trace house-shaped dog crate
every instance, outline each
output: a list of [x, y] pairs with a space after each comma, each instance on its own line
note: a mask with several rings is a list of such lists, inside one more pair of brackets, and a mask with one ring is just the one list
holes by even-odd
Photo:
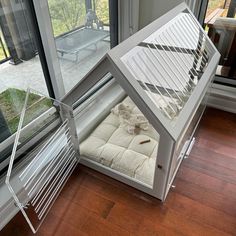
[[158, 198], [164, 201], [180, 164], [183, 158], [187, 155], [193, 144], [193, 134], [205, 108], [207, 92], [212, 82], [220, 55], [187, 6], [182, 3], [111, 50], [64, 98], [62, 102], [75, 107], [75, 120], [79, 137], [80, 147], [81, 163], [108, 175]]
[[[13, 150], [7, 172], [6, 184], [10, 192], [4, 191], [4, 195], [11, 193], [18, 207], [22, 211], [33, 232], [37, 231], [73, 170], [79, 162], [164, 201], [180, 164], [184, 157], [188, 155], [194, 142], [193, 134], [206, 106], [207, 92], [211, 85], [220, 55], [188, 8], [184, 3], [178, 6], [111, 50], [60, 102], [47, 98], [45, 101], [47, 105], [42, 115], [39, 115], [39, 106], [35, 103], [37, 113], [32, 112], [32, 107], [28, 102], [29, 93], [27, 93], [15, 137], [10, 137]], [[4, 221], [5, 212], [9, 212], [7, 201], [1, 208], [0, 220]], [[39, 117], [33, 124], [29, 118], [32, 114]], [[16, 161], [24, 154], [24, 161]], [[15, 210], [14, 205], [10, 206]]]

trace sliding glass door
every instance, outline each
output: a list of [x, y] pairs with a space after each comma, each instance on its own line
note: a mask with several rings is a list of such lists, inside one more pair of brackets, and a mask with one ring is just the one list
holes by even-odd
[[[36, 210], [40, 214], [36, 217], [31, 215], [26, 219], [35, 233], [37, 226], [33, 223], [43, 220], [49, 206], [56, 199], [59, 189], [63, 188], [68, 177], [78, 161], [78, 140], [73, 117], [73, 110], [69, 107], [49, 98], [48, 95], [59, 100], [75, 86], [105, 54], [111, 47], [116, 45], [118, 41], [118, 27], [117, 22], [118, 0], [0, 0], [0, 60], [10, 60], [0, 65], [0, 173], [3, 179], [8, 168], [8, 178], [0, 183], [0, 191], [5, 188], [5, 180], [12, 192], [0, 199], [0, 220], [4, 214], [2, 210], [9, 201], [11, 205], [8, 211], [12, 217], [17, 208], [12, 199], [14, 197], [18, 207], [24, 212], [26, 208], [17, 199], [16, 193], [26, 192], [22, 201], [30, 203], [33, 197], [43, 196]], [[12, 188], [13, 180], [9, 174], [9, 170], [14, 167], [14, 178], [21, 181], [22, 166], [27, 166], [29, 177], [25, 186], [17, 185], [20, 189]], [[0, 222], [0, 230], [11, 218], [7, 218]], [[27, 183], [33, 184], [33, 190], [28, 192]], [[18, 152], [15, 156], [11, 156], [14, 149]], [[47, 178], [46, 172], [51, 173], [55, 173]], [[21, 165], [17, 170], [14, 165]], [[29, 93], [28, 86], [33, 89]], [[38, 164], [37, 159], [43, 161]], [[21, 117], [27, 117], [24, 121]], [[10, 156], [12, 161], [9, 165]], [[19, 141], [19, 137], [24, 137]]]
[[59, 61], [65, 93], [67, 92], [81, 80], [89, 71], [105, 54], [111, 48], [110, 25], [110, 9], [109, 0], [47, 0], [49, 11], [56, 51], [56, 55]]
[[[0, 98], [0, 144], [16, 132], [20, 114], [24, 100], [26, 92], [29, 87], [41, 94], [48, 95], [53, 98], [60, 99], [89, 72], [89, 71], [105, 54], [112, 46], [116, 45], [118, 40], [117, 28], [117, 1], [101, 0], [21, 0], [17, 1], [13, 0], [0, 0], [0, 62]], [[42, 98], [36, 94], [32, 99], [32, 103]], [[6, 149], [0, 147], [0, 156], [5, 158], [9, 153], [3, 155], [1, 152]]]
[[[2, 167], [1, 163], [8, 157], [9, 153], [3, 144], [5, 140], [16, 132], [20, 114], [28, 86], [43, 94], [53, 96], [53, 92], [49, 87], [51, 86], [45, 81], [49, 81], [48, 74], [44, 71], [45, 65], [40, 55], [41, 53], [34, 30], [37, 26], [32, 16], [29, 1], [25, 1], [1, 0], [0, 3], [0, 175]], [[42, 97], [38, 95], [33, 95], [30, 97], [32, 104], [38, 102]], [[38, 107], [39, 110], [44, 105], [39, 102]], [[32, 117], [31, 121], [36, 118]]]

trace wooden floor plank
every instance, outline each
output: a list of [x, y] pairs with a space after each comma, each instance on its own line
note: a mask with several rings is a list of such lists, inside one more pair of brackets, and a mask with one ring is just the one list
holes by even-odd
[[116, 225], [112, 224], [106, 220], [100, 218], [96, 215], [91, 214], [91, 215], [85, 224], [83, 225], [82, 230], [84, 232], [89, 235], [104, 236], [126, 236], [131, 235], [131, 233], [120, 227]]
[[213, 141], [205, 138], [198, 138], [195, 143], [195, 147], [200, 147], [207, 148], [211, 150], [214, 150], [214, 152], [219, 154], [228, 156], [234, 158], [236, 158], [236, 149], [235, 147], [225, 146], [227, 145], [222, 145], [218, 142]]
[[170, 192], [172, 193], [168, 195], [166, 203], [172, 209], [178, 212], [188, 218], [192, 219], [196, 222], [199, 222], [199, 224], [205, 224], [213, 227], [221, 231], [221, 232], [225, 232], [231, 235], [236, 235], [236, 218], [228, 215], [219, 210], [206, 206], [206, 205], [199, 202], [193, 200], [180, 194], [175, 192]]
[[[234, 197], [227, 197], [221, 194], [222, 193], [213, 192], [207, 188], [204, 188], [200, 186], [193, 183], [176, 178], [174, 183], [176, 187], [175, 191], [180, 194], [196, 201], [204, 204], [210, 207], [215, 209], [220, 210], [225, 213], [234, 217], [236, 217], [236, 198]], [[222, 205], [224, 205], [224, 208], [222, 208]]]
[[[196, 143], [188, 159], [184, 160], [174, 182], [175, 188], [171, 189], [165, 203], [158, 200], [129, 186], [101, 174], [86, 167], [80, 166], [76, 169], [63, 190], [36, 236], [62, 236], [107, 235], [124, 236], [128, 235], [143, 236], [178, 236], [182, 235], [191, 236], [223, 236], [236, 235], [236, 115], [214, 109], [207, 109], [196, 135]], [[1, 236], [33, 236], [20, 212], [0, 233]]]
[[224, 154], [220, 154], [215, 152], [214, 150], [207, 148], [203, 148], [196, 146], [192, 149], [190, 156], [191, 157], [197, 158], [204, 161], [205, 163], [206, 161], [208, 165], [209, 163], [209, 167], [212, 165], [222, 166], [222, 167], [236, 171], [236, 159], [235, 157], [231, 157]]
[[235, 198], [236, 194], [236, 185], [227, 182], [211, 176], [203, 173], [201, 173], [184, 165], [183, 164], [179, 171], [177, 177], [180, 179], [190, 182], [207, 189], [211, 191], [212, 191], [212, 195], [215, 192], [221, 194], [227, 198], [228, 197]]

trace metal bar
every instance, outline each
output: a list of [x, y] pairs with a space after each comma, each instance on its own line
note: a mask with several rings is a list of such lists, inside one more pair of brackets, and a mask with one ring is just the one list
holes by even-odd
[[[148, 80], [150, 84], [153, 84], [151, 80], [150, 82], [149, 75], [148, 77], [144, 71], [141, 66], [139, 67], [138, 63], [135, 57], [133, 59], [136, 65], [137, 66], [138, 66], [140, 70], [147, 80]], [[156, 86], [156, 89], [159, 93], [160, 94], [162, 99], [163, 99], [167, 106], [169, 106], [169, 103], [166, 99], [166, 98]], [[147, 90], [152, 93], [152, 92], [147, 86], [145, 82], [146, 81], [143, 81]], [[137, 53], [139, 59], [143, 62], [139, 54]], [[175, 112], [173, 108], [171, 106], [172, 111]]]
[[[173, 70], [169, 63], [167, 61], [163, 55], [163, 58], [166, 63], [173, 74], [175, 76], [182, 86], [185, 92], [189, 92], [188, 91], [182, 81], [176, 74]], [[165, 55], [169, 58], [168, 53], [164, 50]], [[155, 39], [155, 42], [158, 43], [157, 39]], [[171, 61], [172, 63], [172, 60]]]
[[57, 175], [53, 180], [51, 184], [48, 188], [47, 190], [35, 208], [35, 212], [38, 213], [48, 196], [55, 185], [56, 185], [57, 181], [63, 173], [66, 167], [71, 159], [75, 153], [76, 152], [72, 152], [69, 157], [64, 163], [59, 171]]
[[[183, 21], [186, 27], [188, 27], [192, 28], [192, 31], [190, 30], [191, 35], [194, 37], [196, 37], [197, 34], [199, 37], [200, 31], [201, 33], [203, 37], [202, 36], [202, 41], [200, 47], [198, 47], [198, 49], [201, 53], [202, 45], [204, 44], [202, 43], [206, 41], [206, 36], [204, 35], [204, 31], [200, 29], [199, 32], [198, 32], [196, 28], [190, 24], [186, 17], [185, 16], [181, 19], [184, 19], [181, 21]], [[205, 49], [204, 51], [203, 49], [202, 54], [204, 57], [205, 55], [205, 60], [208, 61], [208, 56]], [[196, 34], [193, 33], [196, 32]], [[184, 20], [185, 19], [187, 20]]]
[[[152, 100], [154, 101], [155, 104], [156, 102], [156, 101], [152, 94], [151, 90], [146, 86], [145, 81], [143, 81], [141, 77], [137, 76], [137, 78], [141, 78], [140, 80], [145, 84], [143, 85], [147, 88], [145, 89], [151, 93]], [[133, 58], [133, 60], [136, 65], [136, 67], [137, 65], [144, 76], [145, 76], [148, 81], [148, 77], [147, 79], [145, 72], [142, 70], [141, 66], [140, 68], [135, 58]], [[156, 88], [157, 91], [160, 95], [162, 99], [167, 105], [168, 107], [168, 103], [158, 88]], [[160, 105], [159, 108], [161, 108], [170, 120], [171, 118], [171, 117], [168, 112], [167, 112], [165, 108], [162, 108]], [[130, 63], [131, 67], [132, 69], [132, 66]], [[135, 71], [134, 69], [133, 71]]]
[[[195, 36], [193, 31], [191, 30], [195, 30], [195, 28], [188, 24], [185, 24], [185, 22], [183, 22], [185, 26], [186, 27], [190, 27], [191, 31], [190, 29], [189, 31], [193, 38], [198, 37], [198, 42], [196, 47], [196, 51], [198, 51], [198, 54], [196, 54], [195, 62], [198, 63], [198, 62], [200, 63], [199, 68], [202, 73], [204, 69], [205, 68], [208, 61], [207, 51], [203, 46], [203, 40], [205, 39], [205, 35], [204, 35], [203, 31], [199, 31], [197, 34], [197, 36]], [[203, 47], [203, 51], [202, 49]]]
[[[187, 28], [189, 28], [188, 33], [192, 35], [192, 37], [190, 37], [191, 38], [196, 38], [196, 34], [195, 36], [193, 31], [194, 29], [195, 28], [191, 26], [193, 25], [190, 25], [181, 18], [178, 20]], [[198, 40], [198, 42], [196, 46], [196, 50], [193, 50], [193, 51], [195, 54], [197, 50], [198, 54], [197, 52], [198, 57], [200, 54], [204, 59], [205, 60], [207, 61], [208, 59], [204, 53], [206, 52], [204, 51], [199, 50], [202, 48], [201, 47], [201, 41], [199, 45], [199, 42], [201, 40]], [[180, 25], [176, 24], [177, 28], [181, 31], [183, 30], [178, 26]], [[186, 36], [187, 41], [190, 42], [191, 45], [191, 42], [189, 38], [188, 36], [187, 38]], [[199, 35], [199, 34], [197, 35], [198, 37]], [[199, 48], [200, 46], [200, 49]]]
[[45, 212], [58, 192], [58, 190], [59, 192], [62, 185], [63, 187], [63, 184], [68, 176], [69, 176], [70, 173], [76, 165], [77, 162], [76, 159], [74, 159], [68, 168], [66, 172], [62, 177], [61, 181], [60, 181], [58, 186], [57, 184], [57, 187], [52, 194], [42, 211], [43, 212], [40, 212], [39, 216], [39, 220], [41, 220]]
[[[193, 65], [192, 69], [193, 67], [196, 71], [197, 70], [199, 61], [200, 57], [201, 59], [201, 54], [199, 54], [195, 52], [192, 54], [194, 58]], [[183, 37], [187, 40], [185, 41], [190, 44], [190, 47], [193, 42], [193, 41], [188, 40], [188, 37]], [[177, 31], [181, 32], [181, 30], [178, 25], [179, 24], [175, 24], [176, 28], [178, 29]], [[182, 39], [183, 39], [182, 34], [180, 34]], [[201, 72], [201, 69], [199, 65], [199, 69]], [[190, 31], [192, 30], [188, 30], [188, 34], [189, 32]], [[197, 49], [198, 45], [198, 43], [196, 46]], [[195, 68], [194, 66], [195, 64]]]
[[[65, 126], [67, 125], [68, 121], [69, 120], [65, 120], [63, 123], [54, 134], [55, 135], [52, 135], [45, 145], [44, 145], [40, 151], [36, 156], [34, 159], [35, 161], [37, 157], [38, 158], [39, 158], [44, 149], [49, 145], [51, 141], [55, 139], [55, 137], [57, 137]], [[19, 176], [20, 179], [23, 180], [27, 174], [26, 172], [27, 172], [29, 168], [32, 168], [30, 167], [34, 164], [33, 163], [32, 161], [24, 170]]]
[[[179, 50], [184, 49], [187, 51], [187, 54], [192, 54], [193, 51], [195, 51], [187, 48], [185, 48], [174, 46], [170, 46], [168, 47], [167, 45], [163, 44], [155, 44], [155, 46], [160, 50], [171, 51], [175, 51], [182, 52]], [[152, 43], [144, 42], [142, 42], [138, 44], [138, 46], [143, 47], [147, 47], [147, 45], [149, 45], [151, 49], [152, 48], [155, 49], [155, 48]]]
[[[144, 65], [148, 68], [147, 62], [146, 64], [142, 57], [141, 58], [138, 52], [137, 54], [139, 58], [144, 64]], [[168, 104], [172, 111], [176, 114], [177, 114], [177, 113], [173, 107], [171, 106], [169, 102], [168, 103]], [[149, 67], [149, 72], [154, 78], [155, 79], [156, 78], [152, 71], [151, 71]], [[150, 80], [148, 76], [148, 81], [152, 84], [153, 84], [151, 80]]]
[[[194, 58], [193, 65], [192, 69], [197, 70], [198, 66], [200, 71], [204, 68], [202, 68], [202, 63], [201, 61], [199, 66], [198, 64], [200, 60], [198, 59], [202, 56], [200, 56], [202, 54], [198, 55], [195, 55]], [[185, 37], [183, 38], [181, 33], [180, 36], [182, 39], [183, 40], [184, 38], [186, 39], [186, 43], [187, 42], [193, 43], [187, 39], [189, 38], [187, 37]], [[179, 30], [178, 32], [182, 30], [177, 26], [179, 25], [175, 24], [176, 26]], [[193, 27], [191, 25], [189, 26], [193, 29], [196, 27]], [[197, 42], [201, 42], [200, 40]], [[197, 48], [199, 44], [200, 43], [198, 43]], [[202, 35], [203, 37], [203, 34]]]
[[[162, 76], [162, 77], [170, 88], [173, 90], [178, 99], [182, 102], [184, 101], [180, 98], [180, 96], [176, 93], [175, 89], [173, 89], [169, 82], [161, 72], [159, 72]], [[162, 64], [157, 56], [158, 55], [155, 55], [152, 49], [148, 46], [149, 50], [155, 58], [159, 63], [163, 69], [164, 69]], [[155, 67], [157, 71], [158, 70], [159, 71], [156, 65], [155, 63]]]
[[[141, 78], [139, 76], [133, 68], [133, 66], [128, 62], [130, 61], [127, 61], [127, 65], [128, 65], [132, 72], [136, 77], [137, 79]], [[150, 91], [148, 87], [146, 86], [145, 81], [144, 83], [142, 79], [140, 79], [140, 80], [148, 92], [149, 91]], [[163, 109], [163, 111], [167, 116], [170, 120], [171, 119], [170, 115]], [[151, 99], [154, 103], [155, 104], [156, 102], [154, 98], [152, 96], [152, 92], [151, 94]], [[160, 95], [161, 97], [162, 95], [159, 89], [157, 88], [155, 88]]]
[[[206, 55], [205, 50], [201, 51], [200, 48], [201, 50], [201, 45], [199, 50], [199, 44], [198, 44], [196, 49], [199, 53], [200, 54], [203, 56], [206, 61], [208, 61], [208, 59]], [[193, 29], [194, 30], [196, 29], [190, 24], [189, 23], [186, 19], [186, 21], [181, 18], [180, 21], [184, 24], [187, 29], [188, 27]], [[188, 33], [189, 31], [193, 38], [194, 38], [197, 36], [193, 34], [195, 33], [191, 30], [188, 31]], [[187, 39], [188, 41], [188, 36]], [[178, 28], [178, 25], [177, 26]]]
[[[41, 167], [43, 163], [44, 163], [49, 159], [46, 157], [51, 157], [51, 154], [56, 150], [54, 149], [59, 148], [56, 146], [60, 146], [61, 142], [65, 140], [62, 139], [65, 138], [63, 134], [55, 143], [51, 149], [49, 151], [44, 158], [44, 161], [43, 161], [36, 167], [31, 175], [24, 184], [24, 187], [27, 189], [32, 182], [34, 181], [37, 176], [37, 174], [36, 174]], [[52, 159], [53, 160], [55, 158], [57, 157], [55, 155]], [[45, 152], [49, 150], [47, 150], [47, 149], [43, 151]], [[69, 129], [69, 127], [67, 130], [68, 133]]]
[[[56, 169], [57, 165], [53, 168], [53, 167], [56, 162], [58, 158], [56, 158], [62, 154], [60, 153], [63, 153], [68, 146], [64, 146], [57, 155], [47, 166], [41, 174], [41, 175], [34, 184], [31, 189], [28, 193], [29, 196], [32, 197], [32, 194], [31, 194], [41, 183], [42, 185], [42, 182], [44, 178], [49, 172], [49, 171], [53, 171], [52, 172]], [[68, 140], [68, 145], [70, 145], [69, 148], [73, 147], [72, 146], [71, 142], [72, 141]]]
[[[174, 64], [174, 66], [177, 70], [180, 75], [184, 78], [185, 78], [185, 77], [182, 72], [181, 72], [176, 64], [176, 63], [172, 63], [173, 66]], [[184, 79], [187, 84], [191, 89], [192, 87], [188, 81], [189, 80], [186, 80]], [[171, 50], [171, 53], [174, 57], [176, 61], [179, 65], [177, 58], [176, 60], [176, 58], [175, 55]], [[170, 61], [171, 60], [173, 62], [173, 59], [171, 58], [170, 57], [167, 52], [166, 54]], [[159, 37], [162, 41], [161, 35], [159, 35]], [[189, 78], [189, 74], [186, 72], [188, 78]], [[157, 40], [158, 39], [154, 40], [157, 41]], [[169, 47], [168, 45], [167, 47]]]
[[[199, 32], [202, 32], [202, 35], [206, 35], [203, 33], [205, 33], [200, 24], [198, 24], [200, 23], [196, 21], [191, 14], [189, 14], [190, 18], [191, 21], [195, 24], [196, 28], [194, 26], [193, 28], [197, 35], [199, 35]], [[206, 40], [206, 36], [202, 38], [204, 38], [204, 41], [203, 39], [202, 44], [204, 44], [205, 48], [208, 49], [208, 53], [214, 54], [214, 48], [213, 48], [211, 44], [210, 46], [210, 43], [208, 47], [208, 43]], [[188, 22], [189, 20], [187, 16], [185, 14], [184, 16], [185, 20]]]
[[[182, 57], [181, 57], [177, 51], [175, 51], [178, 56], [179, 59], [181, 60], [182, 64], [179, 63], [179, 64], [182, 68], [183, 65], [189, 72], [190, 73], [191, 73], [193, 77], [195, 76], [188, 66], [186, 64]], [[166, 39], [164, 40], [168, 42], [167, 43], [171, 44], [168, 38], [168, 36], [167, 38], [163, 32], [162, 36]], [[191, 81], [195, 84], [194, 79], [193, 81], [191, 77], [190, 76]], [[182, 52], [181, 54], [183, 54]]]
[[[179, 108], [179, 105], [173, 97], [161, 82], [157, 79], [156, 78], [156, 77], [150, 68], [149, 69], [150, 72], [154, 78], [155, 79], [157, 80], [162, 88], [164, 88], [165, 91], [169, 96], [174, 104], [176, 104], [177, 108]], [[156, 69], [155, 64], [151, 58], [145, 50], [142, 50], [152, 64]], [[142, 60], [146, 67], [149, 67], [143, 59]], [[153, 84], [155, 88], [157, 86]], [[158, 72], [160, 75], [159, 71]], [[172, 91], [174, 91], [173, 89]]]
[[[159, 64], [163, 66], [162, 67], [168, 76], [172, 81], [178, 89], [182, 94], [184, 97], [186, 95], [185, 92], [182, 91], [182, 90], [172, 77], [172, 76], [169, 72], [162, 64], [162, 63]], [[168, 63], [165, 59], [161, 54], [162, 53], [159, 53], [160, 57], [164, 60], [167, 65]], [[156, 49], [156, 52], [158, 52], [158, 50], [155, 45], [156, 44], [153, 44]]]
[[[182, 41], [183, 39], [183, 42], [187, 44], [187, 42], [184, 36], [183, 38], [181, 34], [180, 35], [177, 29], [176, 34], [179, 35], [175, 38], [178, 42], [179, 43], [181, 44], [181, 41], [179, 39], [180, 37]], [[187, 61], [188, 63], [189, 61], [189, 64], [194, 70], [197, 75], [198, 75], [198, 74], [197, 70], [193, 67], [192, 66], [192, 61], [191, 63], [190, 58], [185, 56], [185, 54], [183, 54]], [[169, 29], [171, 32], [173, 36], [175, 34], [170, 26]], [[166, 30], [167, 34], [169, 34], [168, 29], [167, 32]], [[194, 65], [194, 60], [193, 63]], [[196, 66], [197, 68], [197, 65]]]
[[[38, 215], [38, 216], [40, 220], [41, 216], [45, 210], [45, 209], [47, 206], [48, 201], [46, 202], [45, 202], [50, 195], [49, 200], [53, 197], [53, 193], [58, 190], [58, 180], [60, 180], [60, 182], [59, 183], [63, 181], [63, 172], [65, 176], [66, 175], [70, 169], [67, 169], [68, 170], [64, 173], [69, 164], [70, 167], [70, 161], [73, 165], [74, 164], [76, 163], [76, 159], [73, 159], [75, 153], [72, 153], [68, 159], [66, 161], [56, 177], [55, 178], [52, 183], [48, 190], [47, 190], [45, 194], [35, 209], [35, 211]], [[41, 207], [44, 206], [43, 208]], [[55, 190], [54, 188], [55, 186]]]
[[[187, 62], [188, 62], [192, 69], [192, 63], [189, 59], [189, 57], [186, 57], [183, 51], [183, 56], [185, 57]], [[176, 31], [178, 35], [178, 36], [174, 38], [178, 41], [178, 43], [182, 44], [181, 43], [178, 38], [179, 36], [178, 32]], [[174, 33], [171, 28], [172, 27], [167, 28], [171, 31], [172, 35], [174, 35]], [[169, 34], [168, 30], [165, 31], [169, 36], [170, 37], [172, 38], [173, 37]], [[196, 68], [193, 68], [196, 74], [197, 76], [198, 74], [198, 72], [194, 69]]]
[[[32, 202], [31, 200], [33, 206], [34, 206], [43, 192], [47, 186], [50, 182], [50, 181], [53, 176], [53, 175], [57, 169], [56, 168], [52, 171], [51, 175], [49, 175], [38, 191], [37, 193], [32, 200]], [[72, 154], [70, 154], [72, 150], [72, 148], [69, 148], [66, 152], [60, 159], [60, 161], [56, 164], [58, 165], [62, 163], [66, 157], [70, 156]]]
[[[182, 59], [180, 55], [179, 56], [178, 52], [176, 57], [176, 53], [171, 52], [176, 61], [179, 66], [179, 67], [177, 66], [178, 65], [174, 64], [179, 73], [181, 74], [186, 82], [189, 86], [191, 89], [192, 87], [191, 83], [190, 85], [190, 80], [192, 84], [195, 85], [194, 81], [191, 78], [188, 72], [189, 72], [189, 68], [185, 65], [185, 62], [184, 65], [186, 67], [187, 71], [185, 71], [182, 67], [183, 67], [183, 64], [180, 63], [178, 59], [178, 58]], [[187, 76], [187, 80], [185, 80], [185, 76], [182, 73], [179, 68], [180, 66], [180, 69], [181, 67]], [[162, 35], [159, 35], [159, 38], [164, 41], [162, 38]]]
[[[198, 30], [203, 32], [204, 34], [204, 30], [202, 30], [202, 27], [199, 22], [196, 21], [192, 15], [193, 14], [189, 14], [190, 18], [191, 21], [195, 24], [197, 28], [196, 29], [194, 28], [196, 32], [198, 32], [197, 29], [198, 27]], [[208, 49], [210, 53], [211, 52], [213, 55], [215, 53], [214, 49], [211, 45], [210, 49], [208, 45], [209, 44], [205, 43], [205, 45]], [[206, 42], [206, 39], [205, 41]]]
[[32, 200], [32, 202], [31, 200], [33, 206], [34, 206], [43, 192], [47, 186], [50, 182], [51, 179], [56, 171], [58, 170], [57, 167], [63, 162], [65, 158], [69, 156], [72, 150], [72, 146], [70, 146], [68, 150], [64, 153], [62, 157], [60, 157], [60, 159], [56, 166], [51, 173], [47, 178], [43, 184], [42, 184], [37, 193]]

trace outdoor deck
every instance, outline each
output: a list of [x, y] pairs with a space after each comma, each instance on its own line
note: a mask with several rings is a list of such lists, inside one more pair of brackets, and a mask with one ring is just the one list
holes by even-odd
[[[29, 87], [43, 94], [48, 95], [48, 93], [44, 77], [39, 58], [37, 55], [36, 57], [28, 61], [24, 61], [24, 62], [17, 65], [12, 65], [7, 62], [0, 65], [0, 93], [4, 91], [9, 88], [16, 88], [20, 89], [25, 90]], [[59, 56], [59, 61], [61, 68], [65, 90], [66, 92], [70, 90], [96, 63], [110, 48], [110, 43], [107, 41], [100, 41], [97, 45], [97, 49], [92, 51], [88, 50], [82, 50], [79, 55], [79, 59], [76, 63], [72, 55], [65, 55], [61, 58]]]

